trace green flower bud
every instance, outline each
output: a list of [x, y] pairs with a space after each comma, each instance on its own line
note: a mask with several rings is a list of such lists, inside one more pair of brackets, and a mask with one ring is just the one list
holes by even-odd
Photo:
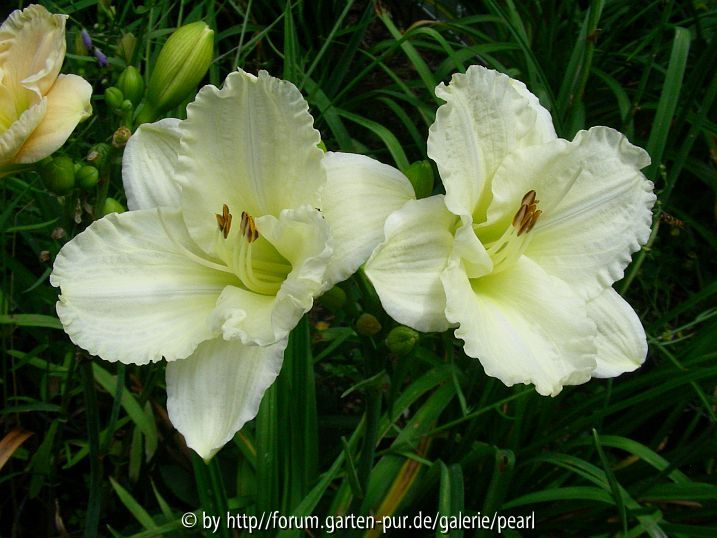
[[111, 86], [106, 89], [104, 93], [105, 100], [108, 106], [113, 110], [120, 108], [124, 99], [122, 91], [118, 87]]
[[80, 189], [88, 190], [92, 189], [98, 184], [99, 178], [99, 173], [96, 167], [85, 165], [75, 172], [75, 178]]
[[422, 161], [417, 161], [411, 164], [404, 172], [413, 186], [417, 199], [425, 198], [431, 195], [434, 183], [434, 176], [433, 169], [429, 161], [426, 160]]
[[111, 213], [122, 213], [126, 211], [125, 207], [119, 202], [113, 198], [107, 197], [104, 202], [101, 211], [101, 216], [105, 216]]
[[123, 58], [127, 64], [132, 63], [133, 56], [136, 49], [137, 42], [137, 38], [131, 33], [123, 34], [117, 46], [117, 56]]
[[123, 92], [124, 99], [131, 101], [131, 104], [135, 106], [138, 105], [144, 94], [144, 81], [138, 69], [130, 65], [121, 73], [116, 86]]
[[65, 156], [59, 156], [43, 162], [40, 169], [40, 174], [44, 184], [49, 192], [59, 195], [65, 195], [72, 191], [75, 185], [75, 170], [73, 160]]
[[403, 356], [409, 353], [413, 350], [419, 339], [419, 334], [414, 330], [405, 326], [399, 326], [392, 329], [389, 333], [386, 339], [386, 344], [391, 352], [399, 356]]
[[362, 336], [373, 336], [377, 334], [381, 331], [382, 327], [380, 323], [376, 317], [368, 313], [362, 313], [359, 317], [355, 325], [355, 329], [358, 334]]
[[344, 305], [346, 301], [346, 295], [343, 289], [337, 286], [334, 286], [318, 298], [318, 302], [332, 312], [339, 311]]
[[[147, 90], [147, 101], [141, 115], [145, 121], [151, 121], [159, 115], [176, 106], [196, 91], [196, 87], [209, 69], [213, 55], [214, 33], [204, 22], [199, 21], [178, 28], [169, 38], [161, 50], [150, 79]], [[153, 119], [147, 120], [152, 115]]]
[[133, 103], [129, 99], [125, 99], [122, 103], [120, 108], [123, 112], [127, 112], [132, 110], [134, 108]]
[[85, 159], [88, 163], [98, 169], [100, 169], [105, 163], [109, 155], [111, 148], [108, 144], [104, 143], [100, 143], [93, 146], [88, 153]]

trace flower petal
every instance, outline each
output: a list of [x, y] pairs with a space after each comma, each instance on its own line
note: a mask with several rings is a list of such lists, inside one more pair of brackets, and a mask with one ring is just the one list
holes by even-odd
[[595, 325], [588, 317], [585, 302], [570, 290], [565, 283], [546, 273], [536, 264], [524, 256], [511, 268], [470, 281], [460, 265], [453, 261], [441, 276], [447, 299], [446, 316], [449, 321], [460, 324], [454, 335], [464, 340], [466, 354], [479, 359], [488, 375], [499, 379], [508, 386], [518, 383], [533, 383], [540, 394], [553, 396], [559, 393], [563, 386], [583, 383], [589, 380], [595, 365]]
[[473, 215], [477, 223], [483, 221], [490, 199], [490, 185], [492, 176], [504, 158], [516, 148], [545, 142], [555, 137], [550, 116], [524, 86], [503, 74], [478, 66], [471, 66], [465, 74], [455, 74], [447, 87], [441, 83], [436, 89], [436, 95], [447, 102], [438, 109], [435, 122], [430, 128], [428, 140], [428, 155], [437, 163], [446, 191], [446, 206], [456, 215]]
[[328, 226], [318, 211], [308, 206], [296, 209], [288, 209], [281, 212], [278, 219], [270, 215], [266, 215], [256, 220], [256, 225], [260, 235], [268, 241], [284, 259], [290, 263], [291, 269], [275, 295], [263, 295], [235, 286], [228, 287], [223, 291], [211, 319], [212, 326], [216, 331], [220, 331], [227, 340], [239, 339], [243, 343], [249, 345], [269, 345], [286, 338], [305, 312], [311, 309], [314, 299], [328, 287], [325, 277], [331, 251], [329, 244], [330, 233]]
[[[264, 295], [236, 286], [228, 286], [222, 292], [217, 302], [216, 309], [212, 312], [210, 323], [213, 330], [221, 335], [226, 340], [239, 341], [246, 345], [269, 345], [279, 340], [279, 336], [285, 337], [293, 327], [283, 328], [278, 335], [273, 325], [272, 314], [277, 301], [276, 296]], [[297, 313], [298, 319], [303, 314], [302, 310], [301, 315]], [[299, 320], [295, 320], [294, 327]], [[286, 325], [292, 325], [288, 321]]]
[[77, 345], [106, 360], [142, 364], [158, 360], [163, 356], [169, 361], [189, 356], [199, 343], [215, 335], [207, 322], [221, 292], [227, 285], [236, 284], [235, 275], [208, 267], [189, 253], [185, 245], [190, 242], [178, 211], [153, 209], [111, 214], [94, 223], [62, 248], [55, 262], [50, 283], [61, 288], [57, 311], [65, 330]]
[[456, 259], [460, 261], [469, 278], [476, 278], [490, 273], [494, 268], [493, 262], [485, 247], [478, 238], [474, 229], [472, 219], [470, 215], [461, 216], [461, 224], [455, 232], [455, 239], [453, 251], [451, 258]]
[[177, 177], [182, 185], [182, 203], [185, 221], [191, 234], [200, 246], [209, 252], [213, 248], [216, 228], [215, 216], [226, 203], [231, 212], [238, 215], [245, 210], [252, 216], [271, 215], [278, 216], [281, 210], [307, 204], [319, 207], [319, 190], [325, 181], [325, 173], [321, 163], [323, 153], [317, 146], [320, 140], [306, 102], [293, 84], [271, 77], [262, 70], [257, 78], [241, 71], [229, 74], [221, 91], [213, 86], [205, 86], [187, 108], [188, 119], [181, 124], [182, 136]]
[[53, 84], [60, 70], [66, 50], [65, 35], [65, 23], [68, 15], [52, 15], [43, 6], [31, 5], [25, 9], [13, 11], [0, 28], [0, 68], [14, 84], [38, 90], [39, 95], [45, 95]]
[[526, 137], [523, 141], [524, 145], [539, 145], [553, 140], [557, 137], [550, 112], [541, 105], [538, 98], [528, 90], [525, 84], [518, 80], [510, 78], [511, 83], [515, 90], [528, 101], [528, 105], [535, 111], [537, 116], [533, 128], [527, 133]]
[[179, 208], [181, 203], [181, 189], [175, 178], [175, 170], [180, 142], [180, 120], [173, 118], [166, 118], [154, 123], [141, 125], [130, 138], [125, 148], [122, 163], [122, 175], [127, 198], [127, 205], [130, 210], [164, 207]]
[[18, 153], [27, 140], [40, 123], [45, 116], [47, 105], [47, 100], [43, 98], [35, 104], [26, 109], [16, 121], [12, 122], [8, 129], [0, 135], [0, 166], [16, 162], [16, 157]]
[[378, 243], [382, 241], [385, 221], [389, 214], [398, 209], [410, 199], [415, 199], [415, 194], [410, 182], [400, 171], [366, 156], [354, 154], [328, 152], [324, 160], [327, 177], [327, 183], [321, 194], [321, 210], [331, 229], [331, 244], [333, 251], [329, 271], [328, 281], [335, 283], [346, 279], [364, 263]]
[[194, 450], [207, 462], [248, 422], [256, 416], [263, 394], [274, 381], [280, 370], [287, 341], [283, 341], [268, 347], [246, 346], [236, 341], [227, 342], [221, 339], [213, 339], [202, 343], [190, 357], [169, 363], [166, 370], [167, 408], [171, 422], [184, 435], [187, 445]]
[[[623, 276], [625, 267], [630, 263], [632, 253], [638, 250], [649, 238], [653, 205], [656, 199], [652, 185], [639, 170], [649, 164], [649, 156], [641, 149], [632, 145], [617, 131], [604, 127], [596, 127], [578, 134], [561, 162], [561, 177], [572, 176], [576, 178], [565, 195], [553, 209], [546, 208], [531, 233], [533, 237], [525, 253], [550, 273], [570, 283], [587, 298], [591, 298]], [[551, 179], [559, 183], [560, 179], [554, 174]], [[542, 187], [535, 187], [540, 198]], [[550, 182], [543, 176], [542, 186]]]
[[615, 377], [623, 373], [633, 371], [643, 363], [647, 354], [647, 343], [644, 329], [636, 313], [632, 308], [612, 287], [608, 287], [596, 297], [588, 302], [588, 314], [597, 326], [597, 367], [592, 376], [601, 378]]
[[47, 102], [46, 112], [42, 120], [15, 158], [16, 162], [23, 163], [30, 163], [35, 162], [51, 154], [63, 145], [79, 122], [90, 116], [92, 111], [90, 101], [92, 88], [86, 80], [76, 75], [60, 75], [46, 96]]
[[385, 241], [378, 246], [366, 263], [365, 272], [373, 284], [386, 312], [398, 322], [425, 332], [446, 330], [450, 325], [445, 316], [445, 295], [440, 278], [441, 271], [445, 268], [454, 245], [452, 230], [458, 219], [446, 209], [442, 194], [427, 198], [408, 202], [400, 209], [389, 216], [385, 224]]

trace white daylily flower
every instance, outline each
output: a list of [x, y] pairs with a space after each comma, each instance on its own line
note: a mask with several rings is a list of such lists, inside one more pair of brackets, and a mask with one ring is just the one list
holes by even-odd
[[648, 154], [616, 131], [602, 126], [579, 132], [571, 143], [556, 137], [550, 115], [522, 83], [489, 69], [473, 66], [464, 74], [455, 74], [448, 86], [438, 85], [435, 93], [445, 100], [429, 133], [428, 154], [437, 163], [447, 194], [410, 202], [386, 219], [385, 241], [377, 247], [366, 265], [366, 273], [374, 285], [387, 312], [398, 321], [421, 331], [441, 331], [455, 326], [455, 335], [465, 341], [465, 353], [480, 360], [487, 374], [498, 378], [506, 384], [533, 383], [542, 395], [557, 395], [564, 385], [584, 383], [592, 376], [611, 377], [637, 368], [645, 359], [647, 348], [644, 330], [635, 312], [611, 287], [650, 233], [653, 186], [639, 171], [650, 163]]
[[56, 311], [74, 343], [107, 360], [141, 365], [164, 357], [167, 361], [168, 412], [173, 423], [186, 438], [187, 444], [207, 460], [257, 413], [262, 395], [278, 374], [289, 333], [311, 307], [314, 298], [355, 271], [382, 238], [384, 218], [414, 196], [409, 181], [395, 169], [365, 156], [322, 152], [307, 104], [296, 87], [260, 71], [258, 78], [242, 71], [229, 74], [222, 89], [206, 85], [188, 108], [186, 121], [168, 119], [141, 126], [126, 145], [122, 173], [131, 212], [110, 215], [96, 222], [63, 247], [55, 262], [51, 283], [62, 288]]
[[77, 75], [58, 75], [65, 56], [65, 23], [68, 15], [53, 15], [40, 5], [31, 5], [25, 9], [13, 11], [0, 28], [0, 167], [15, 164], [31, 163], [41, 160], [62, 146], [79, 122], [91, 114], [90, 98], [92, 89], [89, 83]]

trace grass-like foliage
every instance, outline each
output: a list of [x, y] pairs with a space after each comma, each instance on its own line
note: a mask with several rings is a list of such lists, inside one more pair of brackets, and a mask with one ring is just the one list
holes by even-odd
[[[98, 187], [60, 197], [48, 193], [35, 169], [19, 171], [0, 180], [0, 245], [2, 260], [0, 328], [3, 351], [0, 379], [0, 536], [186, 536], [201, 532], [201, 515], [280, 513], [285, 516], [386, 515], [414, 517], [419, 514], [534, 516], [534, 530], [504, 530], [508, 536], [717, 536], [717, 106], [717, 5], [712, 1], [529, 0], [433, 1], [349, 0], [147, 0], [59, 0], [40, 2], [52, 12], [68, 14], [68, 52], [62, 72], [83, 75], [94, 87], [93, 114], [58, 152], [82, 164], [92, 145], [109, 142], [124, 119], [104, 101], [104, 92], [130, 63], [148, 80], [162, 44], [177, 26], [202, 19], [215, 31], [215, 58], [204, 82], [218, 85], [236, 65], [253, 74], [261, 69], [292, 82], [305, 94], [327, 149], [366, 153], [401, 169], [426, 157], [426, 137], [439, 103], [433, 87], [473, 64], [482, 64], [520, 78], [551, 112], [559, 135], [570, 140], [578, 130], [595, 125], [613, 126], [651, 154], [652, 164], [645, 172], [658, 193], [652, 236], [615, 287], [632, 303], [646, 328], [650, 350], [646, 363], [634, 373], [564, 389], [557, 398], [542, 397], [526, 386], [507, 387], [485, 375], [478, 361], [464, 356], [462, 344], [449, 333], [422, 335], [413, 350], [400, 356], [389, 351], [384, 339], [395, 324], [385, 313], [367, 278], [360, 272], [341, 285], [347, 301], [321, 300], [292, 333], [281, 375], [265, 396], [258, 415], [207, 465], [190, 451], [167, 418], [163, 363], [137, 367], [105, 362], [72, 345], [55, 315], [57, 292], [47, 281], [58, 249], [96, 218], [108, 196], [122, 203], [121, 150], [111, 150]], [[107, 67], [79, 45], [83, 27], [109, 60]], [[328, 530], [271, 529], [263, 535], [318, 536]], [[380, 332], [357, 329], [357, 320], [366, 312], [381, 322]], [[200, 517], [194, 530], [185, 529], [179, 517], [189, 511]], [[337, 529], [339, 536], [380, 535], [374, 530]], [[451, 536], [490, 536], [491, 530], [453, 530]], [[2, 17], [25, 2], [5, 2]], [[166, 115], [184, 118], [186, 102]], [[418, 536], [441, 534], [437, 529], [409, 531]], [[223, 520], [217, 535], [234, 535]]]

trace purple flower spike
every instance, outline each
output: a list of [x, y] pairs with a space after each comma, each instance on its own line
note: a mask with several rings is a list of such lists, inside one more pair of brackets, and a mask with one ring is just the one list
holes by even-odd
[[94, 51], [94, 55], [97, 59], [100, 66], [104, 67], [108, 66], [108, 61], [107, 57], [99, 48], [95, 47]]
[[93, 46], [91, 37], [87, 31], [83, 29], [80, 34], [81, 36], [82, 41], [84, 45], [88, 50], [92, 50]]

